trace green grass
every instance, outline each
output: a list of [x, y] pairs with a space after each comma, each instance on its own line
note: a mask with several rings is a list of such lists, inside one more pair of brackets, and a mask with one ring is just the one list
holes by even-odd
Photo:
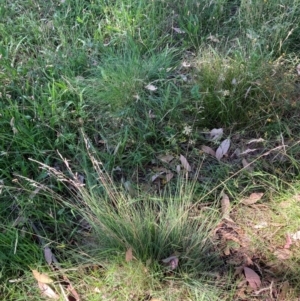
[[[277, 250], [283, 247], [286, 233], [298, 232], [298, 209], [293, 197], [299, 190], [299, 80], [296, 67], [299, 63], [300, 0], [259, 1], [229, 0], [204, 1], [184, 0], [176, 1], [114, 0], [72, 1], [0, 0], [0, 248], [1, 278], [0, 293], [7, 300], [31, 300], [41, 296], [30, 269], [36, 269], [59, 279], [61, 271], [53, 271], [45, 260], [39, 235], [48, 244], [79, 294], [86, 300], [191, 300], [237, 300], [241, 293], [240, 280], [234, 273], [237, 263], [232, 263], [223, 253], [224, 237], [216, 238], [222, 218], [221, 201], [222, 191], [230, 197], [235, 223], [252, 237], [252, 244], [246, 247], [260, 258], [252, 268], [262, 268], [261, 276], [266, 287], [272, 280], [278, 288], [288, 283], [289, 295], [283, 297], [288, 300], [300, 292], [296, 281], [299, 270], [291, 262], [299, 260], [296, 250], [279, 272], [271, 281], [266, 268]], [[254, 205], [241, 217], [240, 200], [253, 192], [265, 192], [261, 204], [267, 207], [271, 222], [285, 224], [275, 233], [258, 233], [244, 223], [256, 210]], [[230, 138], [231, 145], [228, 153], [220, 162], [202, 150], [203, 145], [216, 149], [225, 138]], [[173, 271], [168, 271], [161, 260], [177, 253], [180, 265]], [[214, 128], [223, 128], [224, 134], [220, 140], [213, 141], [208, 133]], [[184, 155], [192, 170], [187, 173], [179, 155]], [[125, 254], [130, 247], [133, 251], [133, 261], [125, 262]], [[58, 294], [62, 295], [58, 282], [52, 286]], [[251, 164], [251, 170], [243, 166], [242, 158]], [[247, 144], [250, 140], [259, 138], [265, 141]], [[263, 242], [268, 234], [272, 248]], [[250, 148], [256, 150], [245, 155], [238, 155]], [[286, 199], [289, 205], [281, 210], [281, 204]], [[247, 291], [244, 300], [253, 300]], [[162, 160], [167, 154], [172, 160]]]

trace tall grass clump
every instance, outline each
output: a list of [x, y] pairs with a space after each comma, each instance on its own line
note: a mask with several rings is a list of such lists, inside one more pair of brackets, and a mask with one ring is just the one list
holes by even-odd
[[[61, 183], [66, 183], [72, 196], [70, 200], [58, 197], [61, 202], [86, 221], [91, 227], [91, 237], [86, 240], [83, 250], [94, 257], [102, 260], [117, 257], [125, 253], [127, 249], [132, 248], [135, 259], [144, 263], [154, 273], [163, 273], [168, 272], [168, 267], [164, 267], [162, 260], [170, 256], [177, 256], [179, 260], [178, 269], [174, 272], [185, 275], [185, 279], [203, 279], [204, 283], [209, 283], [214, 272], [222, 263], [215, 251], [210, 239], [211, 233], [218, 221], [218, 211], [213, 208], [201, 211], [197, 210], [193, 203], [193, 185], [188, 183], [184, 178], [178, 179], [176, 194], [165, 193], [156, 197], [140, 192], [133, 198], [124, 190], [116, 185], [108, 175], [92, 150], [89, 142], [85, 136], [86, 144], [89, 148], [88, 153], [94, 169], [93, 176], [89, 176], [85, 186], [72, 171], [67, 161], [64, 160], [68, 172], [64, 174], [54, 168], [41, 164], [49, 172]], [[41, 189], [50, 190], [42, 185]]]
[[236, 128], [241, 128], [249, 125], [249, 120], [251, 120], [251, 127], [256, 128], [266, 125], [268, 119], [273, 120], [277, 117], [288, 113], [291, 108], [291, 103], [288, 98], [294, 93], [294, 89], [293, 82], [295, 78], [294, 74], [287, 71], [283, 64], [285, 58], [281, 57], [274, 61], [269, 55], [262, 56], [256, 52], [252, 52], [246, 49], [233, 50], [229, 53], [224, 55], [222, 51], [210, 48], [205, 48], [200, 50], [198, 56], [195, 60], [195, 82], [199, 88], [200, 99], [203, 109], [204, 123], [208, 124], [215, 124], [215, 126], [230, 125]]
[[98, 66], [94, 69], [93, 76], [82, 83], [88, 86], [85, 93], [90, 100], [89, 103], [95, 108], [100, 108], [112, 112], [123, 113], [129, 110], [134, 106], [138, 106], [140, 100], [147, 91], [146, 86], [151, 84], [157, 88], [161, 87], [164, 82], [169, 70], [174, 66], [174, 58], [176, 55], [175, 50], [170, 49], [166, 49], [157, 54], [153, 53], [142, 54], [134, 43], [126, 50], [110, 52], [103, 56]]
[[291, 0], [282, 2], [270, 1], [262, 1], [256, 0], [251, 2], [247, 1], [241, 1], [239, 11], [239, 24], [242, 31], [246, 38], [250, 39], [254, 45], [264, 53], [268, 52], [275, 56], [280, 55], [287, 47], [289, 39], [293, 33], [299, 26], [300, 17], [299, 16], [299, 1]]

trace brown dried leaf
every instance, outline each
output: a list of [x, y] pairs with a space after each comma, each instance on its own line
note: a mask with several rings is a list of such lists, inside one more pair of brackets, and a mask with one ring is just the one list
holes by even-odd
[[165, 163], [170, 163], [174, 158], [174, 156], [170, 155], [160, 155], [162, 156], [158, 156], [158, 159]]
[[167, 184], [173, 177], [175, 175], [171, 172], [170, 172], [166, 174], [166, 180]]
[[227, 240], [231, 240], [242, 246], [242, 244], [240, 240], [233, 234], [227, 232], [223, 232], [222, 234], [222, 238]]
[[214, 157], [216, 156], [216, 152], [211, 148], [207, 146], [203, 145], [201, 148], [203, 152], [213, 156]]
[[188, 162], [186, 158], [182, 155], [180, 155], [180, 159], [181, 163], [185, 170], [189, 172], [191, 171], [191, 167]]
[[289, 291], [291, 291], [291, 288], [288, 281], [284, 281], [280, 286], [280, 291], [277, 297], [277, 300], [288, 300]]
[[230, 145], [230, 139], [226, 139], [223, 141], [222, 142], [218, 148], [216, 152], [216, 158], [219, 160], [221, 160], [224, 155], [228, 152]]
[[126, 251], [125, 258], [126, 262], [128, 262], [132, 261], [133, 257], [132, 248], [131, 247]]
[[234, 268], [235, 271], [233, 275], [234, 277], [239, 276], [241, 276], [243, 272], [244, 266], [239, 266]]
[[264, 194], [265, 193], [251, 193], [251, 195], [247, 198], [242, 199], [241, 202], [242, 203], [245, 205], [250, 205], [254, 204], [261, 199]]
[[230, 200], [227, 194], [223, 193], [223, 195], [221, 201], [222, 218], [225, 219], [230, 219], [229, 214], [231, 209], [230, 206]]
[[292, 244], [292, 240], [290, 235], [288, 233], [286, 236], [286, 244], [284, 245], [284, 249], [289, 249]]
[[57, 300], [60, 298], [49, 285], [46, 284], [41, 282], [38, 282], [38, 285], [42, 293], [42, 296], [45, 297], [52, 299]]
[[245, 253], [243, 253], [243, 261], [245, 265], [253, 265], [253, 262], [251, 258]]
[[40, 273], [36, 270], [32, 270], [33, 275], [35, 279], [39, 282], [46, 284], [53, 283], [53, 280], [46, 274]]
[[229, 256], [231, 254], [230, 249], [229, 245], [228, 247], [227, 245], [224, 250], [223, 251], [223, 252], [225, 256]]
[[154, 174], [151, 178], [151, 182], [153, 182], [158, 178], [165, 173], [165, 171], [161, 171], [161, 172]]
[[259, 289], [259, 288], [261, 285], [261, 281], [259, 276], [256, 272], [251, 269], [247, 267], [244, 267], [244, 271], [246, 279], [248, 282], [250, 287], [255, 290]]

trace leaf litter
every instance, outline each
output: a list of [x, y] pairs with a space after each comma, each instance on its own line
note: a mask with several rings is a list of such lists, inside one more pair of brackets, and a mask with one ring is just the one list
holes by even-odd
[[230, 147], [230, 139], [225, 139], [220, 145], [216, 151], [216, 155], [215, 155], [218, 160], [220, 161], [223, 157], [225, 155], [226, 155]]
[[188, 172], [190, 172], [192, 170], [190, 165], [187, 160], [183, 155], [180, 155], [180, 161], [184, 169]]
[[[221, 203], [223, 220], [216, 231], [220, 245], [223, 244], [222, 249], [222, 255], [230, 264], [243, 266], [242, 270], [249, 285], [252, 289], [260, 287], [258, 280], [253, 275], [254, 272], [259, 278], [259, 276], [250, 266], [257, 270], [253, 264], [255, 261], [255, 257], [259, 257], [261, 254], [254, 254], [247, 243], [247, 238], [238, 224], [230, 218], [232, 217], [235, 221], [234, 215], [231, 214], [230, 201], [229, 197], [225, 194], [222, 198]], [[157, 169], [158, 172], [153, 176], [152, 180], [154, 181], [159, 178], [166, 182], [170, 181], [174, 175], [172, 171], [176, 170], [179, 174], [182, 169], [185, 171], [191, 172], [192, 170], [191, 166], [186, 157], [182, 155], [176, 158], [171, 155], [162, 155], [157, 157], [155, 164], [160, 161], [163, 163], [172, 165], [170, 169], [166, 168]], [[282, 260], [290, 258], [291, 252], [287, 247], [289, 242], [287, 240], [285, 246], [280, 248], [273, 253], [277, 258]], [[161, 261], [170, 271], [177, 268], [179, 261], [177, 256], [171, 256]], [[262, 198], [263, 193], [255, 193], [242, 200], [244, 205], [254, 204]], [[212, 130], [211, 141], [215, 143], [220, 140], [223, 134], [223, 129], [214, 129], [215, 131]], [[202, 146], [200, 150], [216, 158], [216, 153], [210, 146]], [[225, 140], [228, 145], [227, 148], [222, 149], [221, 153], [223, 158], [227, 154], [231, 144], [230, 140], [225, 139], [220, 145], [220, 147]], [[247, 155], [247, 159], [254, 151], [260, 149], [254, 149], [245, 153], [242, 155]], [[242, 157], [241, 159], [237, 154], [234, 159], [237, 161], [240, 167]], [[246, 168], [249, 164], [247, 160], [243, 158], [242, 163]], [[251, 273], [254, 278], [254, 282], [250, 285], [249, 278]], [[131, 258], [126, 254], [133, 250], [127, 249], [125, 257]], [[254, 141], [251, 143], [257, 143], [263, 141]], [[228, 157], [228, 161], [229, 163], [232, 157]], [[261, 230], [261, 228], [257, 226], [257, 230]], [[289, 236], [293, 239], [293, 233]], [[180, 166], [177, 162], [180, 161]], [[248, 269], [250, 269], [250, 274]]]
[[261, 284], [261, 280], [259, 276], [255, 271], [250, 268], [246, 267], [244, 267], [244, 271], [246, 279], [250, 287], [254, 290], [256, 290], [260, 288]]
[[40, 273], [36, 270], [32, 270], [32, 273], [34, 277], [37, 281], [42, 283], [47, 284], [53, 283], [53, 281], [47, 274], [41, 273]]
[[210, 133], [210, 139], [213, 141], [217, 141], [221, 139], [223, 135], [223, 128], [215, 129], [215, 128], [211, 130]]
[[201, 148], [201, 150], [205, 153], [210, 155], [214, 157], [216, 156], [216, 153], [211, 147], [203, 145]]
[[250, 196], [241, 200], [241, 203], [245, 205], [250, 205], [254, 204], [259, 201], [263, 197], [264, 193], [251, 193]]
[[38, 286], [41, 291], [41, 295], [44, 297], [56, 300], [59, 300], [60, 298], [58, 294], [48, 285], [44, 283], [40, 282], [38, 282]]

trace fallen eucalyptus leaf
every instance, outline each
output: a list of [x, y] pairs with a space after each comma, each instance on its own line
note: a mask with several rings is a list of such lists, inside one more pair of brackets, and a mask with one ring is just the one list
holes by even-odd
[[264, 194], [265, 193], [251, 193], [249, 197], [242, 199], [241, 202], [242, 203], [245, 205], [250, 205], [254, 204], [261, 199]]
[[57, 300], [60, 298], [49, 285], [46, 284], [41, 282], [38, 282], [38, 285], [42, 293], [42, 296], [52, 299]]
[[244, 271], [246, 279], [249, 284], [249, 285], [252, 289], [257, 290], [261, 285], [261, 281], [259, 276], [256, 272], [251, 269], [247, 267], [244, 267]]
[[154, 174], [151, 178], [151, 182], [153, 182], [158, 178], [165, 173], [165, 171], [161, 171], [161, 172]]
[[181, 163], [185, 170], [189, 172], [191, 171], [191, 167], [188, 162], [186, 158], [182, 155], [180, 155], [180, 159]]
[[158, 159], [163, 162], [166, 163], [170, 163], [174, 158], [174, 156], [170, 155], [160, 155], [162, 156], [158, 156]]
[[230, 139], [225, 139], [220, 145], [217, 150], [216, 153], [216, 158], [219, 160], [221, 160], [224, 155], [227, 154], [228, 151], [230, 146]]
[[289, 249], [292, 244], [292, 240], [290, 235], [288, 233], [286, 236], [286, 242], [284, 246], [284, 249]]
[[224, 219], [231, 220], [229, 216], [231, 208], [230, 204], [230, 200], [227, 194], [223, 193], [221, 201], [222, 218]]
[[203, 152], [213, 156], [214, 157], [216, 156], [216, 152], [211, 148], [207, 146], [203, 145], [201, 148], [201, 149]]
[[39, 282], [47, 284], [52, 283], [53, 283], [53, 281], [48, 275], [41, 273], [40, 273], [36, 270], [32, 270], [33, 275], [35, 279]]
[[170, 172], [166, 174], [166, 180], [167, 184], [173, 177], [175, 175], [171, 172]]

